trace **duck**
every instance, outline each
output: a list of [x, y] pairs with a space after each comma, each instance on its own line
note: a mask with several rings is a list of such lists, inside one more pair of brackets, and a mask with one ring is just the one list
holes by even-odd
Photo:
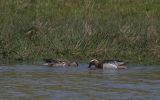
[[74, 61], [72, 61], [61, 59], [43, 59], [45, 63], [42, 65], [53, 67], [78, 67], [78, 62]]
[[125, 69], [128, 68], [124, 65], [127, 63], [120, 60], [108, 60], [100, 61], [96, 59], [92, 59], [89, 63], [89, 64], [88, 68], [92, 69], [94, 65], [95, 70], [96, 69]]

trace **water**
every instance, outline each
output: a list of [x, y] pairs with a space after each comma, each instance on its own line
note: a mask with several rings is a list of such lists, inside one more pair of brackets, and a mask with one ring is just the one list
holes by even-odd
[[6, 65], [0, 66], [0, 100], [57, 100], [160, 100], [160, 67], [158, 66], [131, 65], [129, 65], [127, 69], [123, 70], [87, 70], [87, 64], [82, 64], [77, 68], [54, 68], [37, 65], [21, 64], [15, 65]]

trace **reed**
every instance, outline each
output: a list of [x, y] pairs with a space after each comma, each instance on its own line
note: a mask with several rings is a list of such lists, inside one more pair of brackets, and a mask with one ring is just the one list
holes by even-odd
[[94, 57], [104, 59], [123, 59], [131, 62], [144, 63], [159, 63], [160, 57], [160, 6], [160, 1], [158, 0], [94, 0], [0, 0], [0, 59], [21, 59], [25, 60], [30, 59], [53, 58], [85, 59], [89, 59]]

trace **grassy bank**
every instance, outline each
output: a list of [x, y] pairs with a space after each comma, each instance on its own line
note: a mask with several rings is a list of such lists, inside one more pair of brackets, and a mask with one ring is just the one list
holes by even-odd
[[59, 57], [57, 58], [84, 59], [89, 59], [94, 57], [98, 58], [121, 59], [133, 62], [144, 63], [160, 63], [160, 0], [0, 0], [0, 59], [30, 59], [53, 58]]

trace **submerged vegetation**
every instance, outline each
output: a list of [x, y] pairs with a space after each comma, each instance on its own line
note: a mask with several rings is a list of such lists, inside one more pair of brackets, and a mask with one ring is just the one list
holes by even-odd
[[0, 60], [13, 59], [21, 59], [25, 60], [30, 59], [53, 58], [56, 57], [60, 58], [81, 59], [87, 59], [95, 57], [98, 58], [121, 59], [133, 62], [144, 63], [160, 63], [160, 0], [0, 0]]

